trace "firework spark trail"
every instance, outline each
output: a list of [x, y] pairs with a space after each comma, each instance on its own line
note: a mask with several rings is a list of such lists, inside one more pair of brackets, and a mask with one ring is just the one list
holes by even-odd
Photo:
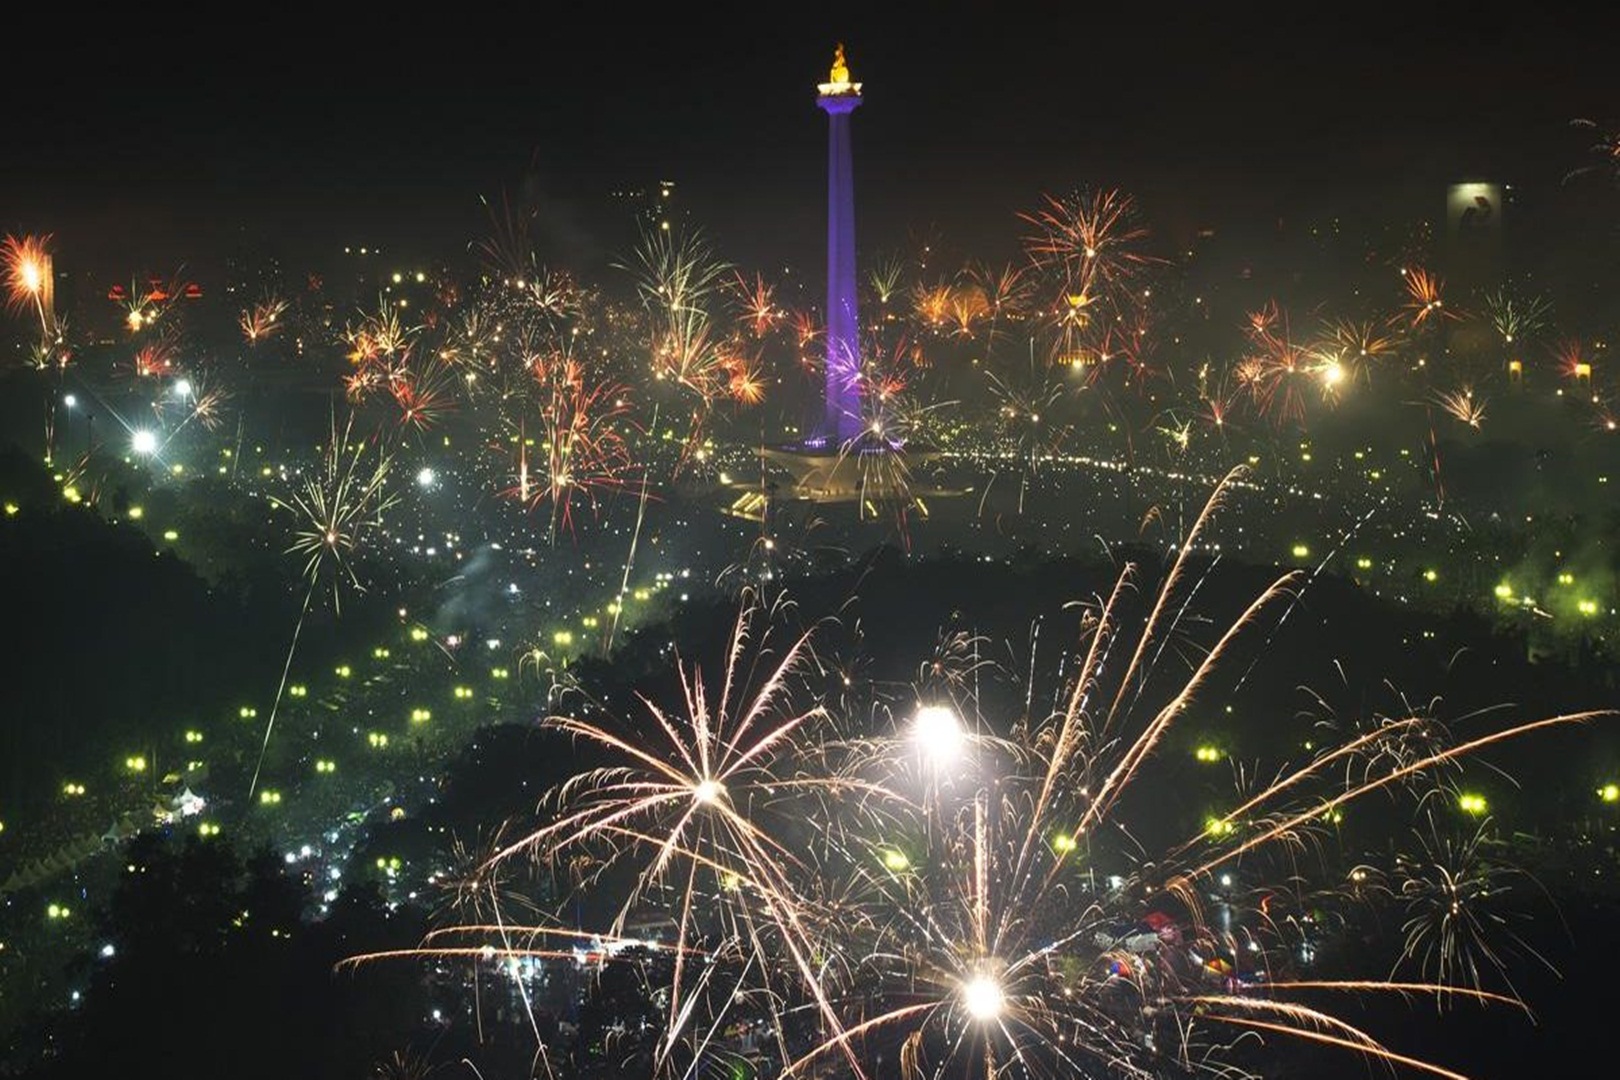
[[1189, 871], [1186, 876], [1190, 878], [1202, 877], [1235, 858], [1259, 846], [1287, 836], [1312, 819], [1374, 791], [1438, 765], [1451, 763], [1497, 743], [1549, 728], [1584, 723], [1603, 717], [1620, 715], [1617, 710], [1588, 710], [1540, 719], [1488, 734], [1425, 757], [1370, 781], [1356, 785], [1334, 796], [1311, 810], [1288, 816], [1280, 823], [1266, 827], [1259, 834], [1224, 851]]
[[1294, 1026], [1220, 1014], [1208, 1014], [1213, 1018], [1223, 1022], [1257, 1030], [1266, 1030], [1330, 1046], [1357, 1051], [1389, 1064], [1403, 1065], [1446, 1078], [1446, 1080], [1471, 1080], [1466, 1076], [1433, 1063], [1394, 1052], [1371, 1040], [1371, 1044], [1362, 1040], [1372, 1038], [1363, 1034], [1361, 1038], [1346, 1039], [1319, 1031], [1310, 1031]]
[[[1321, 754], [1308, 763], [1269, 785], [1254, 796], [1215, 820], [1223, 824], [1239, 821], [1251, 811], [1272, 800], [1305, 781], [1315, 779], [1337, 761], [1353, 759], [1371, 746], [1390, 740], [1391, 731], [1408, 727], [1415, 728], [1427, 725], [1428, 721], [1420, 717], [1409, 717], [1366, 733], [1346, 743]], [[1178, 855], [1201, 841], [1194, 837], [1175, 851]]]
[[1375, 506], [1360, 517], [1337, 541], [1311, 570], [1300, 587], [1294, 591], [1289, 603], [1277, 622], [1268, 632], [1259, 652], [1244, 673], [1235, 683], [1233, 689], [1234, 693], [1244, 686], [1271, 642], [1294, 611], [1305, 594], [1336, 556], [1375, 515], [1381, 507]]
[[1268, 983], [1270, 989], [1331, 990], [1359, 993], [1364, 992], [1384, 992], [1446, 996], [1454, 995], [1485, 1003], [1504, 1004], [1523, 1011], [1528, 1015], [1533, 1015], [1527, 1004], [1517, 997], [1447, 983], [1407, 982], [1384, 980], [1287, 980]]
[[[636, 520], [626, 558], [623, 567], [619, 589], [620, 603], [614, 606], [612, 618], [604, 648], [611, 653], [622, 609], [622, 599], [626, 593], [645, 516], [645, 511], [650, 491], [650, 481], [645, 468], [639, 483], [640, 489]], [[658, 410], [656, 404], [648, 430], [656, 430], [657, 426]]]

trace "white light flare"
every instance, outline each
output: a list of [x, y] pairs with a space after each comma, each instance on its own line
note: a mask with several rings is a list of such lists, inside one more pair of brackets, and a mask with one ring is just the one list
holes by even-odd
[[980, 973], [962, 984], [960, 993], [963, 1006], [973, 1020], [984, 1023], [997, 1020], [1002, 1014], [1005, 1004], [1005, 994], [999, 982], [989, 975]]
[[919, 708], [913, 719], [912, 736], [918, 747], [935, 765], [946, 765], [956, 760], [961, 756], [967, 733], [957, 712], [949, 706], [930, 705]]

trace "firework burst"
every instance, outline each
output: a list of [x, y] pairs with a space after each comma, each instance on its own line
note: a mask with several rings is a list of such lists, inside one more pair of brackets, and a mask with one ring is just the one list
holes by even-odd
[[[629, 479], [632, 461], [626, 437], [630, 422], [627, 388], [613, 379], [593, 375], [580, 360], [561, 352], [530, 357], [531, 388], [538, 416], [532, 437], [525, 417], [520, 417], [511, 441], [515, 446], [515, 480], [499, 493], [533, 511], [542, 506], [548, 507], [548, 536], [554, 545], [560, 531], [574, 532], [576, 511], [582, 504], [595, 512], [603, 495], [646, 483]], [[507, 446], [498, 446], [503, 453], [511, 452]]]
[[384, 514], [399, 498], [386, 489], [392, 458], [384, 451], [354, 437], [352, 412], [341, 434], [334, 423], [320, 464], [289, 496], [271, 496], [271, 507], [290, 513], [296, 522], [287, 553], [303, 558], [302, 576], [306, 584], [305, 596], [296, 621], [249, 790], [250, 797], [257, 785], [300, 634], [315, 594], [323, 585], [329, 590], [335, 612], [340, 610], [344, 590], [365, 591], [353, 560], [382, 526]]

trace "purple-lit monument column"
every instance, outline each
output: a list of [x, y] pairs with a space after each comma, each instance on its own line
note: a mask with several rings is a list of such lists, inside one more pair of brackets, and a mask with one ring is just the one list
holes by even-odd
[[853, 177], [849, 115], [861, 102], [861, 83], [851, 83], [842, 44], [838, 45], [828, 82], [819, 84], [818, 105], [829, 115], [828, 261], [825, 372], [825, 413], [821, 435], [840, 446], [860, 433], [862, 426], [860, 410], [859, 356]]

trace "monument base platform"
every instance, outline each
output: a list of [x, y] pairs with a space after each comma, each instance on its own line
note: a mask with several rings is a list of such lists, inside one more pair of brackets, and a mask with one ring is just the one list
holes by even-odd
[[764, 484], [731, 485], [742, 493], [726, 507], [725, 513], [754, 521], [764, 521], [772, 501], [825, 504], [856, 503], [861, 518], [877, 518], [888, 510], [903, 509], [928, 517], [927, 499], [967, 494], [970, 489], [951, 489], [918, 481], [916, 469], [940, 457], [936, 451], [893, 448], [885, 444], [862, 445], [856, 444], [837, 449], [805, 444], [763, 447], [758, 451], [769, 474]]

